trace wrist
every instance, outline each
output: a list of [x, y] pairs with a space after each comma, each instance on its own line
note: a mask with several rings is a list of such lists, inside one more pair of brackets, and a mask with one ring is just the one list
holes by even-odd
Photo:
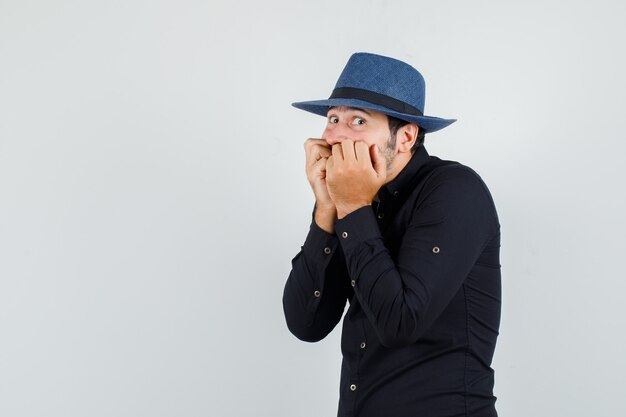
[[336, 213], [337, 209], [335, 205], [332, 201], [328, 203], [324, 202], [324, 203], [317, 201], [316, 201], [315, 206], [316, 208], [316, 212], [332, 213]]
[[338, 205], [337, 208], [337, 215], [338, 219], [341, 219], [351, 213], [363, 207], [372, 205], [371, 204], [371, 202], [363, 202], [359, 203], [354, 203], [343, 205]]
[[335, 222], [337, 218], [337, 211], [334, 205], [330, 206], [325, 206], [316, 206], [315, 215], [315, 222], [321, 229], [330, 234], [334, 233], [334, 228]]

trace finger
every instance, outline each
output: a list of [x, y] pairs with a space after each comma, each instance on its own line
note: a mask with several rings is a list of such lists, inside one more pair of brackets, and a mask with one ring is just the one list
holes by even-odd
[[307, 162], [310, 166], [322, 158], [330, 156], [331, 152], [330, 148], [326, 143], [326, 147], [319, 144], [315, 144], [307, 150], [306, 157]]
[[309, 138], [305, 140], [303, 145], [305, 150], [305, 165], [307, 168], [313, 164], [314, 163], [314, 159], [312, 158], [312, 154], [311, 150], [314, 144], [317, 139], [313, 138]]
[[332, 157], [334, 157], [338, 159], [339, 160], [343, 160], [344, 158], [343, 154], [342, 145], [339, 143], [337, 143], [332, 146]]
[[343, 155], [345, 161], [354, 162], [357, 160], [355, 152], [355, 142], [347, 139], [341, 142], [341, 143]]
[[373, 168], [379, 176], [382, 175], [386, 175], [386, 162], [381, 153], [377, 145], [375, 144], [370, 147], [370, 153], [372, 160]]
[[320, 160], [328, 157], [331, 155], [330, 151], [326, 150], [326, 151], [314, 149], [311, 152], [307, 157], [307, 161], [308, 165], [313, 165], [319, 161]]
[[356, 158], [359, 163], [368, 166], [372, 166], [371, 158], [368, 145], [365, 142], [359, 141], [355, 143], [355, 148]]
[[331, 157], [326, 158], [326, 171], [332, 170], [334, 165], [334, 156], [329, 156]]
[[327, 143], [325, 139], [317, 138], [309, 138], [304, 141], [304, 145], [305, 149], [307, 149], [317, 144], [320, 144], [327, 145]]
[[324, 147], [330, 149], [330, 147], [324, 139], [313, 138], [309, 138], [305, 140], [304, 145], [305, 151], [307, 155], [311, 152], [312, 149], [319, 146]]
[[330, 146], [326, 146], [316, 145], [313, 149], [313, 150], [317, 156], [322, 157], [329, 157], [332, 153]]
[[313, 165], [313, 172], [318, 172], [323, 173], [325, 174], [321, 177], [325, 177], [326, 166], [327, 164], [327, 158], [321, 158], [320, 160], [316, 161]]

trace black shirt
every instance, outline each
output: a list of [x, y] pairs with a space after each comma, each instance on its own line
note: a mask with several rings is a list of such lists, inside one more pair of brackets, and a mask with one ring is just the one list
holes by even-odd
[[499, 261], [500, 225], [490, 192], [478, 174], [469, 167], [429, 155], [421, 145], [409, 162], [394, 180], [382, 187], [378, 194], [380, 202], [359, 209], [336, 221], [334, 235], [323, 231], [313, 220], [301, 251], [293, 258], [291, 271], [284, 288], [283, 305], [287, 326], [296, 337], [304, 341], [313, 342], [323, 339], [341, 319], [347, 299], [350, 304], [343, 321], [341, 340], [342, 359], [338, 416], [391, 417], [495, 416], [494, 370], [490, 367], [499, 330], [501, 302], [501, 273]]

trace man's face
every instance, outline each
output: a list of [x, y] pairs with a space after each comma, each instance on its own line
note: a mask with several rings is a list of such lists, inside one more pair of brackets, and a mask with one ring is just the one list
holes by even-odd
[[386, 115], [376, 111], [361, 109], [350, 107], [331, 107], [327, 113], [327, 125], [321, 137], [331, 146], [349, 138], [354, 141], [363, 141], [369, 146], [376, 144], [387, 162], [387, 169], [389, 170], [395, 154], [395, 140], [392, 140]]

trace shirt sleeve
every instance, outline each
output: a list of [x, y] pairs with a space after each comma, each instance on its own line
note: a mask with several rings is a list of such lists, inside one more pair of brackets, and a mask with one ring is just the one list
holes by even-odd
[[500, 230], [497, 216], [490, 193], [478, 175], [468, 167], [446, 167], [431, 177], [417, 200], [408, 226], [404, 234], [395, 261], [390, 255], [384, 244], [374, 213], [369, 206], [363, 207], [338, 220], [335, 229], [345, 256], [347, 268], [355, 294], [366, 315], [376, 331], [382, 345], [389, 347], [405, 346], [416, 342], [446, 307], [457, 292], [487, 243]]
[[342, 317], [349, 291], [349, 285], [347, 271], [343, 254], [336, 235], [327, 233], [317, 225], [314, 219], [315, 213], [314, 209], [310, 230], [300, 251], [292, 260], [292, 268], [284, 288], [282, 303], [287, 325], [291, 333], [303, 341], [314, 342], [321, 340], [330, 333]]

